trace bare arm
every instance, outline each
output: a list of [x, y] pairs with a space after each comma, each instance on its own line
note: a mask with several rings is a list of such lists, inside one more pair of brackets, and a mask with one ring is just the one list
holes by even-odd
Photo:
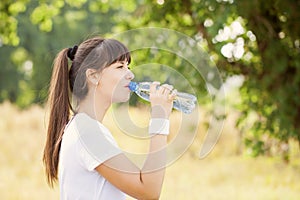
[[[95, 169], [105, 178], [105, 179], [124, 192], [137, 199], [159, 199], [165, 173], [166, 153], [167, 135], [156, 134], [151, 137], [149, 153], [142, 169], [140, 169], [131, 162], [124, 154], [120, 154], [106, 161]], [[168, 119], [172, 108], [172, 99], [169, 98], [169, 91], [163, 87], [156, 91], [156, 84], [152, 84], [150, 90], [150, 99], [152, 108], [152, 112], [151, 114], [152, 118], [163, 118]]]
[[[140, 199], [158, 199], [159, 197], [162, 185], [165, 169], [162, 165], [165, 161], [165, 149], [159, 153], [149, 154], [142, 170], [137, 167], [123, 154], [118, 155], [98, 166], [96, 169], [101, 175], [115, 186], [124, 192], [135, 198]], [[161, 135], [157, 135], [152, 137], [150, 147], [150, 151], [154, 151], [160, 149], [166, 145], [166, 136]], [[155, 169], [155, 165], [160, 165], [160, 169]]]

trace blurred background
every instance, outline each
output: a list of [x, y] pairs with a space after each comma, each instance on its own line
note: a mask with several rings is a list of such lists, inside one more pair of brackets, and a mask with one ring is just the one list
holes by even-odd
[[[170, 53], [145, 49], [132, 53], [133, 60], [132, 69], [138, 77], [148, 73], [136, 67], [142, 63], [163, 63], [150, 75], [173, 83], [171, 78], [160, 72], [167, 65], [188, 78], [188, 82], [197, 96], [201, 116], [188, 124], [186, 130], [196, 130], [197, 134], [187, 151], [175, 162], [167, 168], [161, 199], [300, 199], [300, 27], [300, 0], [267, 0], [263, 1], [235, 0], [122, 0], [1, 0], [0, 6], [0, 176], [0, 199], [59, 199], [59, 191], [57, 185], [52, 189], [47, 187], [42, 160], [42, 153], [46, 135], [47, 113], [46, 101], [53, 60], [58, 52], [63, 48], [71, 47], [89, 37], [96, 35], [111, 37], [119, 33], [137, 28], [154, 27], [171, 29], [182, 33], [195, 40], [205, 52], [209, 60], [217, 67], [223, 83], [219, 89], [225, 91], [226, 95], [224, 99], [218, 100], [218, 104], [226, 107], [226, 113], [215, 118], [225, 121], [219, 140], [209, 155], [201, 158], [199, 153], [208, 129], [210, 117], [215, 115], [211, 103], [216, 97], [211, 98], [204, 80], [197, 72], [189, 70], [187, 61], [175, 58]], [[126, 137], [118, 128], [110, 111], [105, 119], [105, 123], [124, 147], [143, 148], [141, 144], [137, 145], [134, 139]], [[132, 95], [131, 106], [131, 114], [137, 121], [146, 119], [148, 111], [136, 97]], [[175, 122], [180, 119], [180, 113], [174, 112], [172, 116]], [[186, 86], [177, 83], [178, 89], [185, 90]], [[179, 42], [170, 38], [171, 43]], [[171, 127], [174, 133], [177, 127]]]

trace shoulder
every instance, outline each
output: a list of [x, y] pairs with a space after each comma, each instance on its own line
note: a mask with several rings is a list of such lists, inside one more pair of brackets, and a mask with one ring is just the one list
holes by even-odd
[[89, 148], [93, 148], [94, 147], [99, 150], [99, 146], [102, 146], [101, 151], [105, 149], [102, 149], [104, 147], [108, 149], [114, 148], [118, 148], [118, 147], [117, 143], [108, 129], [102, 124], [96, 120], [83, 113], [78, 113], [80, 114], [76, 114], [73, 120], [73, 125], [75, 126], [76, 130], [77, 133], [81, 143], [85, 146]]
[[89, 170], [94, 169], [96, 166], [112, 157], [121, 153], [122, 153], [114, 139], [108, 129], [103, 125], [99, 122], [91, 118], [87, 114], [81, 113], [74, 116], [73, 123], [77, 130], [77, 135], [79, 139], [78, 144], [80, 147], [80, 155], [85, 164]]
[[73, 121], [76, 122], [74, 123], [82, 126], [84, 125], [88, 126], [89, 125], [93, 126], [94, 124], [94, 126], [97, 125], [97, 121], [94, 119], [93, 119], [86, 114], [84, 113], [79, 113], [75, 115]]
[[107, 128], [99, 122], [96, 120], [88, 116], [87, 114], [83, 113], [79, 113], [74, 116], [73, 123], [76, 127], [79, 133], [81, 134], [96, 133], [94, 132], [101, 133], [105, 133], [109, 132]]

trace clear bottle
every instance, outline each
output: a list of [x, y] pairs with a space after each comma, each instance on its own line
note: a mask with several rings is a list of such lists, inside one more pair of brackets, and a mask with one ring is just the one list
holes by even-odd
[[[194, 95], [186, 93], [180, 92], [175, 93], [177, 94], [176, 97], [173, 102], [173, 108], [182, 112], [186, 114], [190, 114], [194, 110], [197, 100], [197, 99]], [[137, 94], [138, 96], [147, 101], [149, 101], [149, 95], [151, 82], [130, 82], [129, 87], [129, 89]]]

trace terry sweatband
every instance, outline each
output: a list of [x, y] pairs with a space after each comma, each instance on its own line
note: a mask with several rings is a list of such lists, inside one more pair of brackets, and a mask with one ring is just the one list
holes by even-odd
[[170, 123], [168, 119], [160, 118], [152, 118], [154, 119], [150, 119], [149, 126], [149, 133], [150, 135], [157, 134], [168, 135], [169, 133]]

